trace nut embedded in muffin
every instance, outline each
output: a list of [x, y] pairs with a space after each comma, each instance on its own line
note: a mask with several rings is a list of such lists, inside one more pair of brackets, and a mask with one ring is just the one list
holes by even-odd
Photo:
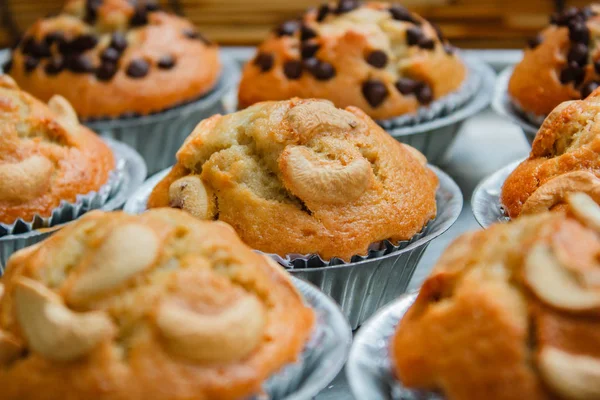
[[21, 90], [11, 78], [5, 75], [0, 75], [0, 223], [11, 224], [18, 219], [28, 222], [33, 220], [35, 216], [49, 217], [62, 201], [75, 202], [77, 195], [84, 195], [98, 190], [108, 181], [110, 172], [115, 168], [115, 161], [111, 150], [92, 132], [80, 124], [72, 107], [65, 99], [59, 96], [52, 97], [47, 106]]
[[264, 100], [285, 100], [293, 97], [330, 99], [337, 107], [358, 106], [374, 119], [386, 119], [414, 112], [419, 108], [458, 89], [466, 78], [466, 69], [438, 28], [419, 16], [396, 4], [341, 0], [337, 3], [327, 3], [315, 10], [309, 10], [300, 21], [287, 21], [276, 28], [271, 36], [259, 47], [257, 56], [245, 66], [239, 90], [239, 104], [242, 108]]
[[60, 94], [69, 100], [82, 118], [117, 117], [158, 112], [198, 98], [212, 89], [217, 81], [220, 71], [217, 47], [196, 31], [191, 23], [179, 17], [162, 12], [154, 0], [129, 1], [125, 0], [68, 0], [61, 14], [40, 20], [29, 29], [13, 53], [7, 72], [26, 90], [46, 102], [53, 94]]
[[266, 257], [256, 254], [246, 247], [227, 224], [195, 220], [179, 210], [162, 209], [135, 216], [120, 213], [91, 212], [41, 243], [14, 254], [1, 281], [3, 290], [0, 301], [0, 382], [4, 400], [34, 400], [43, 392], [46, 400], [71, 399], [125, 400], [242, 399], [261, 392], [262, 383], [286, 364], [295, 361], [307, 342], [314, 324], [314, 316], [281, 268]]
[[584, 193], [574, 193], [567, 197], [567, 212], [545, 213], [523, 217], [506, 224], [495, 224], [487, 230], [464, 235], [454, 242], [442, 256], [431, 274], [426, 280], [415, 302], [400, 321], [391, 344], [392, 363], [398, 378], [404, 386], [431, 391], [441, 391], [446, 399], [599, 399], [600, 395], [600, 265], [598, 257], [600, 253], [600, 207]]

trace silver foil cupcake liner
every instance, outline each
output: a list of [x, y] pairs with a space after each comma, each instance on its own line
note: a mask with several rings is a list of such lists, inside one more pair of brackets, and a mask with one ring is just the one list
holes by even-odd
[[328, 297], [313, 286], [296, 278], [292, 278], [293, 283], [304, 298], [305, 302], [315, 311], [316, 317], [314, 330], [302, 353], [296, 362], [285, 366], [268, 380], [264, 386], [265, 396], [255, 396], [255, 400], [263, 399], [276, 400], [284, 399], [289, 400], [312, 399], [332, 381], [341, 370], [346, 361], [352, 340], [352, 332], [339, 307]]
[[139, 152], [147, 164], [148, 172], [151, 174], [175, 164], [175, 155], [185, 140], [200, 121], [213, 115], [226, 112], [222, 102], [224, 96], [235, 87], [239, 79], [239, 68], [235, 61], [221, 53], [222, 71], [219, 81], [214, 89], [200, 99], [156, 114], [106, 120], [97, 120], [83, 121], [84, 124], [102, 136], [118, 140], [129, 145]]
[[430, 163], [440, 165], [443, 161], [444, 156], [459, 132], [464, 121], [483, 110], [490, 104], [494, 91], [496, 75], [492, 68], [482, 61], [475, 58], [468, 57], [471, 75], [478, 76], [481, 82], [474, 95], [465, 103], [431, 120], [407, 126], [390, 128], [386, 128], [389, 134], [399, 141], [415, 148], [424, 154]]
[[472, 210], [475, 218], [482, 227], [486, 228], [495, 223], [502, 222], [506, 222], [510, 220], [506, 215], [500, 202], [500, 197], [503, 184], [507, 178], [523, 160], [521, 160], [509, 164], [485, 178], [478, 184], [473, 193], [471, 201]]
[[385, 120], [377, 120], [377, 123], [385, 129], [394, 129], [426, 122], [441, 116], [449, 114], [464, 105], [475, 96], [482, 83], [482, 77], [477, 70], [477, 61], [472, 58], [461, 58], [467, 69], [466, 78], [458, 89], [437, 100], [426, 106], [420, 106], [415, 114], [408, 114]]
[[346, 374], [352, 393], [356, 399], [383, 400], [440, 400], [444, 397], [437, 393], [406, 388], [395, 378], [390, 353], [390, 343], [398, 324], [417, 297], [417, 293], [409, 293], [399, 298], [381, 310], [363, 326], [357, 334], [354, 341], [346, 368]]
[[[125, 202], [142, 183], [146, 177], [146, 167], [144, 162], [140, 155], [132, 148], [124, 144], [108, 139], [104, 139], [113, 151], [115, 158], [122, 161], [121, 175], [120, 182], [116, 190], [111, 192], [107, 199], [98, 209], [105, 211], [113, 211], [121, 208]], [[46, 228], [37, 229], [22, 233], [0, 236], [0, 274], [3, 274], [3, 269], [11, 255], [18, 250], [40, 242], [62, 227], [69, 222], [64, 223]]]
[[506, 118], [520, 127], [523, 131], [526, 138], [531, 145], [539, 129], [545, 118], [546, 117], [523, 111], [518, 104], [511, 99], [508, 93], [508, 84], [513, 71], [514, 67], [509, 67], [500, 72], [496, 81], [496, 86], [492, 106], [496, 113]]

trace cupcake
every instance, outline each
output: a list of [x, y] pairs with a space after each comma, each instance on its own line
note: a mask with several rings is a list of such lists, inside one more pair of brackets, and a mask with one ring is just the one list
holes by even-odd
[[508, 93], [514, 105], [539, 127], [540, 121], [562, 102], [584, 98], [600, 85], [600, 55], [596, 43], [600, 36], [600, 18], [597, 4], [580, 9], [569, 7], [561, 13], [553, 14], [551, 18], [551, 25], [536, 37], [530, 40], [522, 60], [516, 65], [508, 83]]
[[314, 312], [306, 306], [287, 275], [275, 264], [246, 248], [227, 224], [198, 221], [178, 210], [162, 209], [135, 216], [119, 213], [92, 212], [45, 241], [13, 255], [2, 281], [4, 291], [0, 303], [0, 350], [2, 398], [7, 400], [58, 399], [138, 400], [223, 399], [246, 399], [261, 392], [262, 384], [283, 366], [298, 359], [315, 325]]
[[341, 0], [336, 3], [327, 3], [316, 9], [311, 9], [300, 19], [283, 23], [259, 46], [257, 54], [244, 68], [238, 94], [239, 106], [243, 108], [260, 101], [271, 100], [285, 100], [293, 97], [330, 99], [337, 107], [357, 106], [373, 119], [384, 120], [408, 114], [416, 114], [419, 109], [459, 89], [467, 78], [467, 68], [436, 26], [399, 5], [379, 2], [362, 2], [351, 0]]
[[440, 393], [447, 399], [600, 399], [600, 291], [598, 286], [599, 268], [597, 256], [600, 249], [600, 208], [584, 193], [568, 195], [566, 212], [544, 213], [520, 218], [507, 224], [497, 224], [486, 230], [467, 234], [455, 241], [443, 255], [421, 289], [414, 303], [401, 319], [391, 339], [390, 354], [394, 374], [405, 388]]
[[199, 219], [221, 220], [230, 224], [246, 244], [255, 249], [284, 257], [290, 254], [317, 255], [323, 260], [337, 258], [349, 262], [354, 255], [366, 255], [373, 244], [388, 240], [393, 243], [412, 239], [436, 214], [436, 191], [438, 180], [434, 172], [427, 168], [425, 158], [418, 151], [397, 142], [356, 106], [340, 110], [327, 100], [293, 99], [279, 102], [264, 102], [226, 116], [215, 115], [199, 124], [177, 153], [177, 163], [166, 176], [153, 190], [147, 202], [148, 208], [165, 207], [181, 208]]
[[591, 196], [596, 202], [600, 203], [600, 135], [597, 122], [597, 115], [600, 110], [600, 90], [596, 90], [585, 100], [563, 102], [550, 113], [539, 130], [533, 143], [531, 154], [508, 177], [502, 187], [500, 202], [509, 218], [515, 218], [520, 215], [536, 213], [544, 211], [564, 208], [566, 195], [572, 192], [583, 192]]

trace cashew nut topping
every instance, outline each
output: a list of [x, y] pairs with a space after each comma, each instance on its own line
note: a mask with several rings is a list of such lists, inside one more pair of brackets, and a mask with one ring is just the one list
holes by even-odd
[[600, 308], [600, 291], [586, 288], [580, 286], [575, 276], [560, 264], [558, 260], [547, 245], [543, 244], [537, 244], [529, 253], [525, 261], [525, 280], [531, 289], [541, 300], [554, 307], [561, 309], [573, 311], [585, 311]]
[[562, 397], [566, 399], [589, 400], [600, 399], [600, 359], [594, 358], [588, 356], [571, 354], [554, 347], [544, 347], [541, 351], [539, 356], [538, 365], [545, 382]]
[[169, 195], [171, 207], [181, 208], [199, 219], [211, 219], [212, 216], [209, 210], [209, 196], [199, 175], [190, 175], [181, 178], [173, 182], [169, 188]]
[[213, 314], [201, 314], [187, 308], [174, 300], [162, 302], [157, 313], [156, 321], [158, 328], [165, 340], [165, 345], [170, 352], [181, 357], [202, 363], [221, 362], [230, 362], [244, 358], [252, 352], [261, 342], [266, 323], [266, 311], [258, 299], [253, 295], [245, 295], [221, 312]]
[[47, 190], [54, 168], [53, 163], [46, 158], [38, 155], [34, 155], [18, 163], [12, 163], [0, 164], [0, 201], [17, 202], [25, 202], [40, 196], [43, 192]]
[[20, 277], [15, 280], [14, 295], [15, 313], [30, 349], [49, 359], [57, 361], [70, 361], [86, 355], [104, 340], [113, 336], [114, 326], [106, 313], [99, 311], [80, 313], [74, 312], [66, 307], [59, 296], [39, 282], [24, 277]]
[[402, 144], [419, 162], [422, 166], [427, 164], [427, 158], [420, 151], [415, 148], [411, 146], [406, 144]]
[[591, 197], [584, 193], [572, 193], [567, 196], [567, 202], [569, 205], [571, 211], [581, 223], [599, 232], [600, 232], [600, 208], [596, 202]]
[[129, 223], [115, 228], [106, 239], [85, 267], [85, 269], [76, 279], [67, 295], [69, 301], [76, 303], [115, 288], [140, 272], [152, 266], [158, 256], [159, 240], [152, 230], [140, 224]]
[[306, 139], [307, 139], [321, 132], [326, 132], [330, 134], [334, 132], [347, 132], [358, 126], [357, 118], [350, 112], [336, 108], [331, 102], [323, 100], [324, 101], [315, 101], [298, 104], [290, 109], [287, 114], [287, 118], [290, 122], [292, 129]]
[[560, 175], [548, 181], [535, 190], [523, 205], [521, 214], [533, 214], [548, 210], [555, 205], [565, 201], [568, 194], [575, 192], [582, 192], [587, 194], [596, 201], [600, 203], [600, 180], [593, 173], [585, 171], [576, 171]]
[[14, 337], [10, 334], [1, 330], [0, 331], [0, 365], [5, 365], [18, 358], [23, 350], [22, 344]]
[[59, 121], [68, 129], [73, 133], [76, 133], [79, 125], [79, 121], [76, 113], [71, 104], [63, 97], [59, 95], [54, 95], [48, 102], [49, 107], [57, 116]]
[[282, 153], [280, 157], [280, 167], [286, 185], [293, 194], [304, 200], [328, 203], [340, 203], [351, 202], [357, 199], [368, 189], [372, 182], [373, 174], [370, 163], [365, 159], [359, 156], [344, 166], [340, 161], [322, 158], [309, 148], [302, 146], [288, 146]]
[[0, 74], [0, 87], [2, 87], [10, 89], [17, 89], [19, 88], [17, 83], [15, 82], [13, 78], [6, 74]]

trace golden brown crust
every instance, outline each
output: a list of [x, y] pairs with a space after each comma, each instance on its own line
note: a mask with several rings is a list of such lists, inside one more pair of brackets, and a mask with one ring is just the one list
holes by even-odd
[[582, 191], [593, 197], [596, 201], [600, 202], [600, 181], [598, 177], [600, 173], [600, 129], [595, 121], [600, 108], [600, 91], [596, 90], [585, 100], [562, 103], [547, 117], [540, 129], [532, 146], [532, 150], [528, 158], [519, 165], [506, 180], [503, 186], [500, 200], [510, 218], [515, 218], [522, 213], [533, 213], [564, 205], [565, 194], [575, 191]]
[[[171, 206], [180, 207], [201, 218], [217, 218], [232, 225], [245, 243], [261, 251], [283, 255], [292, 253], [319, 254], [325, 259], [339, 257], [349, 261], [352, 255], [365, 254], [370, 243], [388, 239], [395, 241], [410, 239], [436, 214], [435, 196], [437, 181], [435, 174], [401, 144], [397, 142], [357, 108], [337, 109], [328, 101], [294, 99], [281, 102], [264, 102], [225, 117], [215, 116], [200, 123], [177, 153], [178, 162], [167, 177], [156, 186], [148, 201], [148, 208]], [[202, 200], [189, 205], [184, 198], [169, 190], [179, 179], [186, 176], [199, 178]]]
[[74, 202], [77, 195], [96, 191], [107, 182], [110, 171], [114, 169], [115, 163], [112, 152], [95, 134], [77, 122], [76, 116], [69, 104], [63, 98], [55, 97], [50, 101], [49, 107], [19, 89], [11, 79], [4, 75], [0, 77], [0, 223], [12, 223], [19, 218], [30, 222], [36, 214], [47, 218], [62, 200]]
[[[466, 68], [457, 56], [452, 53], [450, 47], [429, 22], [399, 6], [393, 6], [399, 11], [391, 12], [389, 3], [369, 2], [348, 12], [336, 13], [335, 9], [348, 1], [343, 1], [338, 4], [331, 4], [325, 18], [318, 22], [319, 11], [311, 10], [304, 16], [302, 26], [291, 21], [279, 27], [279, 31], [295, 26], [289, 35], [274, 33], [259, 47], [257, 57], [245, 66], [239, 90], [239, 105], [243, 108], [260, 101], [271, 100], [285, 100], [293, 97], [330, 99], [337, 107], [357, 106], [374, 119], [384, 119], [415, 112], [418, 108], [459, 88], [466, 76]], [[408, 41], [406, 32], [410, 29], [423, 35], [421, 44]], [[395, 85], [401, 78], [410, 78], [414, 83], [405, 83], [405, 95]], [[309, 66], [316, 61], [328, 63], [328, 68]], [[318, 50], [309, 58], [310, 52], [310, 46], [318, 46]], [[367, 61], [374, 51], [377, 55], [371, 62]], [[309, 37], [314, 33], [315, 37], [302, 41], [302, 37]], [[394, 19], [393, 15], [413, 21]], [[273, 66], [267, 68], [269, 57]], [[292, 66], [293, 75], [287, 71]], [[425, 92], [418, 91], [426, 86]], [[368, 88], [366, 82], [372, 82]]]
[[[127, 113], [147, 114], [160, 111], [197, 98], [211, 90], [216, 83], [220, 73], [218, 47], [208, 42], [196, 31], [191, 23], [181, 18], [158, 11], [144, 11], [146, 4], [155, 4], [150, 1], [138, 1], [135, 6], [125, 0], [101, 0], [92, 20], [84, 0], [71, 0], [60, 15], [40, 20], [29, 29], [19, 47], [14, 51], [10, 73], [23, 89], [45, 101], [55, 94], [60, 94], [72, 103], [80, 116], [84, 118], [99, 117], [117, 117]], [[60, 31], [67, 41], [91, 35], [91, 42], [97, 41], [96, 45], [82, 53], [91, 65], [89, 70], [77, 72], [75, 45], [59, 45], [61, 39], [54, 42], [48, 47], [40, 45]], [[127, 45], [123, 52], [115, 51], [115, 45], [111, 41], [115, 31], [126, 38]], [[146, 73], [138, 66], [135, 77], [127, 72], [131, 63], [143, 61], [148, 69]], [[64, 68], [59, 72], [49, 73], [47, 69], [54, 58]], [[38, 61], [38, 66], [29, 72], [25, 64], [33, 59]], [[102, 53], [110, 48], [108, 57], [117, 57], [109, 61], [102, 59]], [[52, 57], [44, 56], [45, 48], [51, 53]], [[143, 22], [134, 22], [136, 17]]]
[[302, 350], [312, 331], [314, 316], [281, 268], [269, 260], [246, 247], [227, 224], [198, 221], [177, 210], [160, 209], [136, 217], [119, 212], [111, 213], [91, 212], [40, 244], [15, 254], [10, 260], [2, 280], [6, 291], [0, 302], [0, 347], [2, 398], [8, 400], [50, 400], [67, 399], [134, 400], [241, 399], [260, 392], [262, 383], [285, 364], [294, 361]]
[[[562, 212], [525, 216], [507, 224], [495, 224], [487, 230], [463, 235], [447, 249], [424, 284], [415, 302], [400, 322], [391, 344], [393, 364], [398, 377], [406, 386], [443, 392], [448, 399], [583, 399], [599, 398], [600, 392], [600, 337], [597, 330], [600, 325], [600, 292], [596, 272], [600, 270], [600, 264], [595, 257], [600, 246], [600, 232], [586, 227], [587, 220], [580, 221]], [[565, 248], [581, 256], [565, 259]], [[594, 204], [591, 212], [600, 218], [600, 208]]]

